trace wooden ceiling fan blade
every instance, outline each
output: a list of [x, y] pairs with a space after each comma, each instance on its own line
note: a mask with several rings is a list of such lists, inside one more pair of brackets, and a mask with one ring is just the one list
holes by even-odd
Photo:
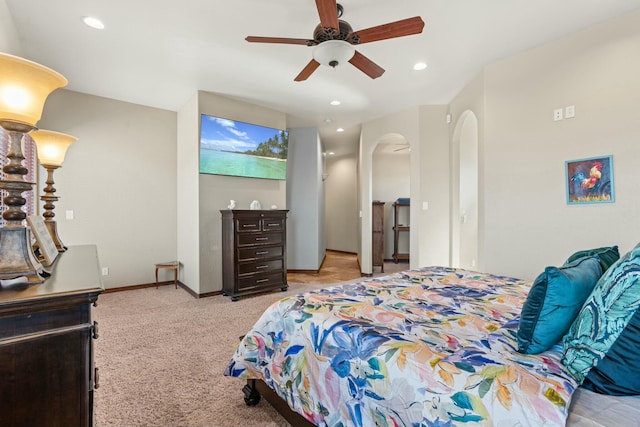
[[292, 44], [299, 45], [305, 45], [309, 46], [317, 44], [317, 42], [313, 40], [292, 38], [272, 37], [249, 36], [244, 39], [249, 42], [266, 43]]
[[380, 77], [385, 71], [385, 70], [369, 59], [357, 51], [355, 51], [354, 56], [348, 61], [353, 65], [373, 79]]
[[337, 31], [339, 28], [338, 19], [337, 4], [337, 0], [316, 0], [316, 4], [318, 12], [320, 19], [321, 26], [325, 28], [332, 28]]
[[400, 37], [421, 33], [425, 24], [421, 17], [418, 16], [409, 18], [357, 31], [347, 36], [347, 39], [354, 35], [359, 37], [359, 44]]
[[313, 72], [320, 66], [320, 63], [318, 62], [314, 59], [312, 59], [298, 75], [294, 80], [295, 81], [303, 81], [310, 77]]

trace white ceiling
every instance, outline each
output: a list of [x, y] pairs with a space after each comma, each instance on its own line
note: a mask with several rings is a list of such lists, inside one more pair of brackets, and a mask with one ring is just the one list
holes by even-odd
[[[327, 149], [340, 154], [353, 149], [361, 123], [394, 112], [420, 105], [446, 104], [487, 64], [640, 7], [639, 0], [338, 0], [345, 7], [342, 19], [358, 30], [418, 15], [427, 23], [422, 34], [364, 44], [356, 49], [387, 70], [381, 77], [373, 80], [349, 64], [335, 68], [321, 67], [305, 82], [294, 82], [294, 78], [310, 60], [312, 48], [299, 45], [248, 43], [243, 39], [249, 35], [313, 39], [313, 31], [319, 20], [314, 0], [0, 0], [6, 2], [21, 43], [22, 56], [52, 68], [69, 78], [68, 89], [140, 104], [177, 111], [198, 90], [210, 91], [286, 112], [288, 127], [317, 126]], [[91, 29], [82, 23], [83, 16], [98, 16], [107, 27], [101, 31]], [[426, 61], [429, 66], [425, 71], [414, 71], [411, 66], [418, 61]], [[337, 98], [343, 103], [335, 108], [328, 103]], [[345, 132], [335, 133], [337, 127], [345, 128]]]

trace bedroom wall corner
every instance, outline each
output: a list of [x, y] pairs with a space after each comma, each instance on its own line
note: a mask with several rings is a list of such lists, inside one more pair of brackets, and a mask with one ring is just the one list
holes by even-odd
[[[412, 175], [415, 170], [419, 171], [419, 177], [420, 187], [414, 191], [412, 178], [412, 202], [411, 211], [412, 255], [417, 250], [419, 254], [418, 263], [411, 262], [412, 269], [419, 266], [449, 265], [449, 257], [450, 245], [449, 241], [450, 217], [450, 166], [449, 125], [445, 119], [449, 109], [447, 105], [420, 106], [419, 112], [420, 134], [420, 148], [419, 155], [414, 158], [412, 151]], [[413, 235], [413, 229], [419, 225], [419, 234]], [[428, 209], [424, 209], [423, 202], [428, 202]], [[413, 219], [418, 218], [419, 224]], [[419, 247], [414, 249], [413, 244]]]
[[[491, 65], [486, 68], [486, 107], [484, 152], [486, 228], [486, 271], [532, 279], [548, 265], [562, 264], [570, 254], [577, 250], [593, 247], [619, 245], [621, 254], [631, 249], [639, 240], [638, 213], [640, 194], [637, 190], [640, 173], [635, 159], [640, 157], [638, 108], [640, 88], [640, 57], [636, 54], [640, 49], [640, 10], [603, 23]], [[567, 205], [565, 166], [566, 161], [612, 154], [615, 196], [615, 203]], [[553, 121], [553, 110], [575, 105], [575, 118]]]
[[199, 155], [198, 150], [198, 103], [197, 96], [195, 93], [179, 110], [177, 114], [177, 129], [178, 137], [176, 153], [177, 175], [177, 258], [182, 264], [182, 268], [180, 280], [195, 293], [200, 293], [200, 284], [199, 235], [199, 227], [198, 216], [199, 202], [198, 191], [199, 187], [198, 174]]
[[[55, 172], [56, 194], [60, 198], [55, 205], [57, 227], [62, 240], [67, 245], [96, 244], [101, 266], [109, 268], [109, 274], [103, 277], [104, 287], [109, 289], [155, 282], [153, 263], [176, 259], [176, 217], [177, 213], [176, 190], [176, 112], [154, 108], [62, 89], [53, 92], [47, 99], [38, 127], [70, 134], [79, 139], [69, 148], [63, 166]], [[41, 194], [46, 175], [40, 166], [40, 184], [38, 190]], [[74, 219], [67, 219], [65, 213], [72, 210]]]
[[292, 270], [319, 270], [325, 254], [324, 220], [325, 216], [324, 194], [322, 149], [318, 129], [314, 127], [305, 128], [289, 128], [289, 156], [290, 162], [287, 169], [287, 204], [289, 210], [287, 229], [287, 269]]

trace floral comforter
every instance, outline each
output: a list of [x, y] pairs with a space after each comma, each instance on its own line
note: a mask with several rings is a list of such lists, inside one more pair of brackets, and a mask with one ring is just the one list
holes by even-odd
[[516, 334], [521, 310], [531, 282], [458, 269], [430, 267], [311, 292], [283, 299], [270, 307], [242, 340], [224, 375], [261, 379], [295, 410], [318, 426], [564, 426], [571, 397], [577, 385], [560, 361], [560, 346], [539, 355], [524, 355], [516, 352]]

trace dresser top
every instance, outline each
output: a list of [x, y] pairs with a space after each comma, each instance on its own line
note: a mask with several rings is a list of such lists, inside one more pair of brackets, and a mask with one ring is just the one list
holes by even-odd
[[101, 277], [99, 273], [99, 265], [96, 245], [82, 245], [80, 246], [70, 246], [66, 252], [60, 253], [53, 264], [46, 269], [52, 273], [43, 283], [34, 285], [14, 285], [0, 288], [0, 307], [32, 301], [75, 296], [86, 294], [95, 294], [95, 297], [104, 290]]

